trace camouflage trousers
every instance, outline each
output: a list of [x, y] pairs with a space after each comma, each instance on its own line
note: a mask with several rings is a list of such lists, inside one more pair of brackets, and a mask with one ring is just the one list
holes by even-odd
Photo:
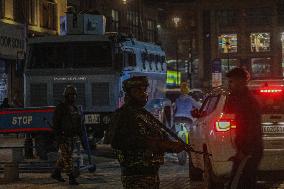
[[159, 189], [159, 186], [160, 182], [158, 174], [156, 175], [140, 175], [126, 176], [122, 175], [121, 178], [121, 179], [123, 186], [124, 189]]
[[73, 172], [73, 159], [72, 155], [73, 151], [73, 145], [70, 145], [70, 143], [63, 143], [58, 145], [59, 149], [59, 157], [56, 163], [56, 167], [63, 170], [65, 173], [70, 174]]

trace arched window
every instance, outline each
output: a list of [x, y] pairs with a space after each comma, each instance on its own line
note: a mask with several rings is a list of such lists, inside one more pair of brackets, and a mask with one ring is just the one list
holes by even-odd
[[155, 60], [156, 70], [159, 70], [158, 63], [159, 65], [159, 55], [155, 55]]

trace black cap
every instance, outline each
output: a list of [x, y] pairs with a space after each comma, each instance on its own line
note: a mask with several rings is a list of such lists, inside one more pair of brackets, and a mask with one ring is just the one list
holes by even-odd
[[226, 75], [226, 77], [231, 78], [235, 78], [247, 81], [250, 79], [250, 74], [245, 69], [238, 67], [236, 68], [235, 68], [229, 71]]
[[146, 76], [136, 76], [132, 77], [123, 81], [123, 89], [125, 92], [129, 91], [129, 89], [142, 86], [148, 87], [149, 85], [148, 80]]

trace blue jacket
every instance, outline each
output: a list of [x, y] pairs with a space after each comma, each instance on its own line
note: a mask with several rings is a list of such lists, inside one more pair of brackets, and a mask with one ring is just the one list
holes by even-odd
[[188, 95], [180, 95], [180, 97], [176, 99], [175, 104], [175, 117], [185, 117], [190, 119], [194, 119], [193, 118], [191, 114], [191, 111], [196, 108], [198, 108], [198, 110], [201, 106], [201, 104], [193, 99], [193, 98]]

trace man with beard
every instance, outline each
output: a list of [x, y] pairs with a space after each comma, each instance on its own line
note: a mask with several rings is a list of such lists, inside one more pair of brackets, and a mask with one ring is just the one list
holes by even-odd
[[229, 188], [232, 189], [256, 189], [256, 176], [258, 167], [262, 157], [263, 151], [263, 145], [261, 127], [261, 117], [259, 104], [255, 98], [248, 89], [247, 84], [249, 77], [249, 73], [242, 68], [234, 68], [225, 75], [228, 77], [228, 81], [230, 92], [230, 94], [227, 100], [227, 108], [226, 113], [230, 113], [235, 115], [236, 125], [236, 137], [234, 141], [236, 148], [236, 155], [232, 159], [233, 163], [232, 176]]
[[121, 179], [124, 189], [159, 189], [159, 167], [163, 164], [164, 158], [164, 152], [179, 152], [183, 150], [183, 146], [180, 142], [171, 141], [166, 133], [160, 129], [160, 127], [157, 123], [157, 119], [144, 109], [148, 99], [147, 88], [149, 86], [147, 77], [143, 76], [136, 76], [123, 81], [123, 89], [125, 93], [125, 104], [115, 112], [112, 121], [112, 127], [111, 146], [115, 149], [121, 169]]

